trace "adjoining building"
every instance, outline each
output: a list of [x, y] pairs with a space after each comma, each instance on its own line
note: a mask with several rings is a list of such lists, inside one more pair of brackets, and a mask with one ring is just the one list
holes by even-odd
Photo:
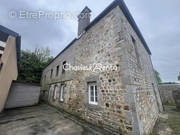
[[[41, 90], [48, 90], [48, 102], [53, 105], [73, 114], [114, 134], [133, 135], [142, 135], [150, 133], [158, 117], [159, 112], [162, 111], [162, 105], [158, 89], [157, 82], [154, 75], [153, 66], [151, 60], [151, 53], [143, 37], [123, 0], [116, 0], [111, 4], [98, 16], [90, 23], [90, 16], [91, 10], [87, 7], [85, 7], [78, 17], [78, 38], [76, 38], [61, 52], [54, 59], [43, 71], [42, 80], [42, 85]], [[88, 69], [93, 69], [97, 66], [107, 66], [112, 65], [116, 67], [112, 69], [103, 68], [96, 68], [96, 71]], [[78, 66], [88, 66], [83, 68], [78, 68]]]
[[19, 67], [20, 53], [21, 42], [21, 38], [19, 34], [5, 27], [0, 25], [0, 113], [4, 108], [9, 91], [10, 87], [11, 87], [12, 81], [17, 79]]

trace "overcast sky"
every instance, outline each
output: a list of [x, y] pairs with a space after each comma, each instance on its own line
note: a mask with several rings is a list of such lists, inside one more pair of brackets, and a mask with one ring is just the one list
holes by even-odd
[[[37, 47], [49, 47], [51, 50], [51, 54], [55, 56], [70, 42], [77, 36], [77, 22], [76, 15], [87, 5], [92, 11], [92, 20], [107, 7], [113, 0], [38, 0], [34, 1], [30, 0], [1, 0], [0, 9], [0, 24], [13, 30], [19, 33], [22, 37], [22, 49], [30, 49], [32, 50]], [[177, 77], [180, 70], [180, 1], [178, 0], [124, 0], [133, 16], [151, 50], [152, 54], [152, 58], [153, 64], [155, 69], [160, 72], [163, 81], [177, 81]], [[24, 19], [24, 14], [26, 10], [29, 13], [35, 12], [50, 14], [51, 12], [51, 16], [45, 17], [41, 16], [41, 19], [32, 19], [32, 15], [28, 19]], [[18, 16], [21, 13], [22, 15], [20, 19]], [[57, 16], [58, 13], [61, 13], [61, 16]], [[52, 15], [56, 13], [56, 16]]]

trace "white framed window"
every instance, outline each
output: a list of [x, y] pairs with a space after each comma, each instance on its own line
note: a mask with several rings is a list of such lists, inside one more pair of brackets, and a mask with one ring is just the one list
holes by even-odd
[[97, 105], [98, 103], [98, 99], [97, 86], [95, 83], [90, 84], [88, 85], [89, 87], [89, 104]]
[[60, 92], [60, 101], [63, 102], [64, 100], [64, 91], [65, 85], [61, 85]]
[[57, 84], [56, 86], [55, 84], [54, 89], [53, 99], [56, 100], [57, 90]]

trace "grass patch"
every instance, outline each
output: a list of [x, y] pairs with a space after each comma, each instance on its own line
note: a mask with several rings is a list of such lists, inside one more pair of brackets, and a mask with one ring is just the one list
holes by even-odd
[[165, 106], [176, 106], [176, 104], [168, 103], [168, 104], [163, 105]]
[[166, 111], [168, 114], [168, 119], [166, 120], [168, 124], [173, 130], [175, 135], [180, 135], [180, 111], [179, 113], [176, 109], [176, 106], [172, 106], [166, 105], [165, 107]]

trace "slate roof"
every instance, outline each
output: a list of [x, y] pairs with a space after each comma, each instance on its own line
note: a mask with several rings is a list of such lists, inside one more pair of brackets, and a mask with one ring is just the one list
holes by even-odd
[[[133, 18], [124, 1], [125, 0], [114, 0], [108, 7], [93, 20], [85, 29], [85, 31], [87, 31], [93, 26], [97, 23], [105, 16], [113, 9], [118, 6], [119, 6], [122, 11], [132, 27], [141, 41], [144, 47], [150, 56], [151, 54], [151, 52], [148, 46], [139, 29]], [[76, 38], [68, 45], [53, 59], [47, 66], [49, 65], [59, 56], [74, 43], [77, 39]]]
[[17, 33], [1, 25], [0, 26], [0, 41], [6, 42], [8, 38], [9, 35], [13, 36], [14, 37], [15, 37], [16, 41], [16, 45], [17, 59], [17, 63], [18, 69], [19, 71], [20, 63], [20, 55], [21, 41], [21, 36]]

